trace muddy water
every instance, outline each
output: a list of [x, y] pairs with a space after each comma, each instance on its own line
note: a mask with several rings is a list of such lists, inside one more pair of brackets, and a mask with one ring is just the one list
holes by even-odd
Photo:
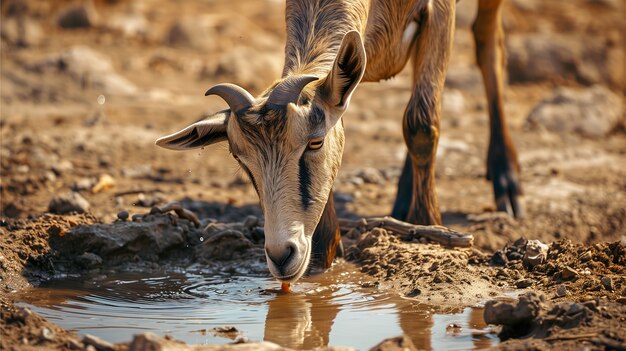
[[[133, 334], [150, 331], [161, 335], [168, 334], [177, 339], [196, 344], [230, 342], [229, 337], [212, 333], [211, 328], [233, 325], [249, 340], [266, 340], [297, 349], [308, 349], [323, 345], [352, 346], [365, 351], [385, 338], [407, 334], [419, 349], [477, 349], [489, 347], [497, 343], [494, 334], [486, 334], [481, 308], [446, 308], [423, 305], [371, 286], [366, 277], [359, 273], [348, 263], [340, 263], [327, 273], [308, 278], [295, 286], [292, 294], [279, 293], [277, 282], [267, 277], [235, 276], [213, 272], [204, 272], [200, 269], [153, 274], [121, 273], [85, 278], [67, 278], [51, 281], [22, 295], [23, 303], [58, 324], [81, 334], [93, 334], [113, 342], [128, 341]], [[461, 328], [450, 328], [451, 323]]]

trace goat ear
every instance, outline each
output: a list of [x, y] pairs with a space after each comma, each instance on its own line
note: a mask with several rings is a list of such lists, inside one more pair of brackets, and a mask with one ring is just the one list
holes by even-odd
[[333, 65], [330, 72], [321, 84], [319, 92], [323, 100], [333, 109], [337, 108], [344, 111], [347, 108], [349, 101], [354, 90], [362, 78], [366, 67], [366, 55], [360, 34], [356, 31], [350, 31], [344, 37]]
[[176, 150], [188, 150], [202, 147], [208, 145], [227, 140], [227, 122], [231, 112], [230, 110], [226, 110], [217, 113], [205, 119], [192, 124], [178, 132], [159, 138], [155, 143], [156, 145], [167, 149]]

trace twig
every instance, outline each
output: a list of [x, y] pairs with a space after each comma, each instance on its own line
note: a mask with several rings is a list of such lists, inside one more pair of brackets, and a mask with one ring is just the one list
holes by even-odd
[[434, 242], [450, 247], [471, 247], [473, 244], [473, 235], [461, 233], [442, 226], [434, 225], [430, 226], [416, 225], [398, 220], [390, 217], [375, 217], [373, 218], [364, 218], [356, 220], [339, 219], [340, 228], [342, 232], [346, 232], [355, 228], [363, 232], [368, 231], [377, 227], [386, 229], [401, 236], [404, 240], [410, 240], [414, 238], [424, 237]]
[[545, 341], [567, 340], [585, 339], [589, 339], [598, 336], [598, 333], [587, 333], [585, 334], [571, 335], [553, 336], [545, 338]]
[[165, 213], [170, 211], [174, 211], [178, 217], [189, 220], [193, 222], [196, 228], [200, 227], [201, 224], [197, 216], [192, 212], [188, 210], [183, 208], [178, 202], [170, 202], [166, 204], [161, 206], [156, 206], [152, 208], [150, 212], [151, 214], [158, 213]]

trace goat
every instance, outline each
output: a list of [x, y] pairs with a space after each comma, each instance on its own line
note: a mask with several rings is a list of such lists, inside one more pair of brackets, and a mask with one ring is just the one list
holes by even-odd
[[[232, 154], [249, 177], [259, 197], [265, 218], [265, 251], [269, 270], [278, 279], [287, 283], [296, 281], [306, 272], [311, 260], [327, 269], [341, 250], [339, 227], [334, 208], [332, 186], [341, 163], [344, 144], [343, 115], [359, 82], [375, 82], [392, 77], [401, 71], [410, 58], [413, 66], [412, 94], [404, 114], [403, 133], [408, 150], [391, 216], [417, 224], [442, 224], [435, 191], [434, 167], [439, 131], [441, 97], [454, 33], [456, 0], [288, 0], [286, 6], [287, 39], [282, 77], [256, 98], [244, 89], [234, 84], [219, 84], [209, 89], [205, 95], [218, 95], [226, 101], [230, 108], [156, 141], [157, 146], [175, 150], [188, 150], [227, 140]], [[488, 100], [491, 131], [487, 162], [487, 178], [492, 180], [497, 209], [521, 216], [519, 169], [516, 153], [506, 126], [502, 101], [504, 52], [500, 0], [479, 0], [478, 14], [473, 26], [477, 59], [484, 81]]]

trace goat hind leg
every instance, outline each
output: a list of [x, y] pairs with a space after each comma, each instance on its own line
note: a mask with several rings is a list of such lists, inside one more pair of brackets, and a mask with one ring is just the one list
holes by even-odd
[[481, 70], [488, 102], [490, 122], [490, 138], [487, 161], [487, 179], [492, 181], [497, 210], [506, 212], [519, 218], [523, 217], [523, 208], [520, 201], [522, 190], [519, 175], [520, 169], [515, 148], [512, 142], [505, 120], [502, 98], [503, 89], [504, 49], [503, 45], [504, 37], [501, 22], [501, 0], [480, 0], [478, 14], [472, 28], [476, 44], [476, 52], [477, 62]]
[[[413, 92], [403, 118], [403, 132], [409, 155], [399, 185], [399, 192], [407, 187], [410, 179], [411, 189], [411, 201], [406, 218], [408, 222], [419, 224], [441, 224], [441, 218], [435, 190], [435, 158], [439, 135], [439, 123], [441, 111], [441, 101], [448, 61], [454, 33], [454, 22], [455, 0], [430, 0], [420, 12], [420, 27], [412, 57], [414, 67], [413, 76]], [[398, 209], [402, 209], [402, 200], [400, 192], [394, 210], [394, 214], [399, 213]], [[409, 160], [411, 168], [409, 172]]]

